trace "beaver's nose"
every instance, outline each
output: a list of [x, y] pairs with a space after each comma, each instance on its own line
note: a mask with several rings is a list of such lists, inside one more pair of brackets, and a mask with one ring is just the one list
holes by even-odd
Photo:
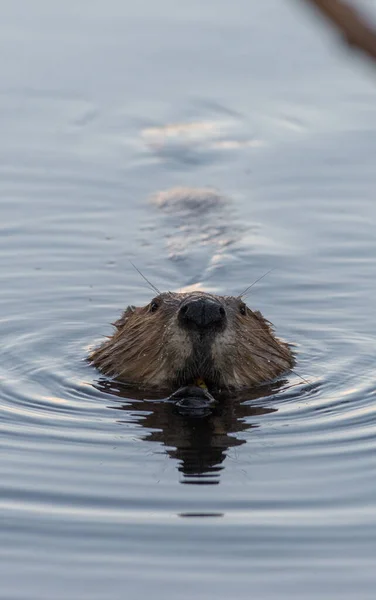
[[224, 323], [226, 318], [226, 312], [223, 306], [219, 302], [214, 299], [208, 298], [198, 298], [184, 301], [179, 311], [179, 318], [182, 324], [189, 328], [193, 326], [200, 327], [208, 327], [212, 325], [220, 325]]

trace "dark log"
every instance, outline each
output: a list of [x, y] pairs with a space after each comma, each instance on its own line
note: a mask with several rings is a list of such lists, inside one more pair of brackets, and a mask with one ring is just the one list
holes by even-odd
[[354, 47], [360, 50], [376, 61], [376, 31], [357, 10], [348, 3], [338, 0], [304, 0], [314, 6], [337, 28], [342, 35], [345, 41], [350, 47]]

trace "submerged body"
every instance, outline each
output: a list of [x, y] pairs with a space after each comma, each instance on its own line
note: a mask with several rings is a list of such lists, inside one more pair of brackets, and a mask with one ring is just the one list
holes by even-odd
[[258, 312], [253, 311], [246, 306], [240, 297], [214, 295], [202, 292], [179, 293], [167, 292], [157, 296], [145, 307], [128, 307], [115, 325], [115, 333], [90, 354], [89, 360], [105, 374], [119, 379], [130, 384], [172, 392], [182, 386], [191, 385], [200, 380], [211, 390], [246, 389], [275, 378], [293, 366], [294, 360], [290, 347], [275, 336], [271, 324]]

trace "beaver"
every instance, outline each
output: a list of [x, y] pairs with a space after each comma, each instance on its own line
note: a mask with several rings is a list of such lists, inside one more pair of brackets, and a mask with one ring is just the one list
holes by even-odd
[[128, 306], [119, 320], [114, 323], [116, 332], [90, 354], [89, 359], [104, 374], [143, 388], [163, 390], [170, 393], [183, 386], [199, 385], [202, 381], [209, 390], [243, 390], [274, 379], [294, 365], [294, 357], [289, 345], [276, 337], [271, 323], [264, 318], [260, 312], [251, 310], [240, 296], [221, 296], [200, 291], [182, 293], [172, 292], [160, 293], [145, 307]]

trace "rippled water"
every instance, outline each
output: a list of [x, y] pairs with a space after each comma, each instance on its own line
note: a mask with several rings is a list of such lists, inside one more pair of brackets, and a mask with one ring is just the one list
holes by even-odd
[[[159, 598], [362, 598], [374, 598], [376, 542], [376, 387], [375, 383], [376, 203], [376, 90], [372, 68], [342, 51], [329, 30], [295, 2], [175, 3], [67, 2], [60, 5], [35, 0], [30, 6], [17, 2], [7, 5], [1, 20], [0, 151], [0, 257], [1, 527], [0, 596], [5, 600]], [[193, 420], [179, 415], [162, 399], [127, 398], [127, 390], [106, 380], [84, 361], [89, 348], [112, 330], [109, 325], [129, 303], [147, 303], [152, 295], [129, 261], [133, 260], [160, 289], [198, 288], [236, 294], [271, 268], [275, 270], [253, 287], [248, 304], [262, 311], [276, 326], [278, 334], [297, 345], [297, 371], [275, 385], [223, 403], [210, 418]], [[157, 198], [176, 186], [215, 188], [225, 200], [211, 211], [199, 215], [182, 207], [169, 211]]]

